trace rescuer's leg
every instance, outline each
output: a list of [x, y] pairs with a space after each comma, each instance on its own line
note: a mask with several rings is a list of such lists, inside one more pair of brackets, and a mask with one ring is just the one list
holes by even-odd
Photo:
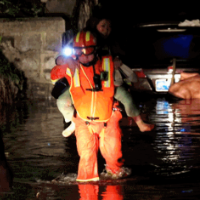
[[122, 117], [120, 112], [119, 111], [115, 111], [110, 119], [107, 123], [107, 125], [102, 131], [100, 135], [100, 149], [102, 154], [106, 161], [106, 170], [111, 176], [111, 178], [120, 178], [124, 176], [124, 169], [122, 166], [124, 162], [123, 158], [122, 160], [121, 141], [121, 130], [119, 125], [119, 121], [121, 118]]
[[77, 147], [78, 153], [80, 157], [78, 169], [78, 172], [77, 181], [95, 181], [99, 180], [98, 171], [97, 161], [98, 143], [98, 135], [90, 132], [88, 127], [83, 119], [77, 118], [73, 120], [75, 122], [76, 126], [75, 134], [77, 142]]

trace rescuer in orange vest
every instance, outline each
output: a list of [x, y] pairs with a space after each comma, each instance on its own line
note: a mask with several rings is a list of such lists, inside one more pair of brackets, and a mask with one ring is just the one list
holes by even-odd
[[92, 34], [88, 31], [81, 31], [75, 36], [73, 45], [77, 59], [80, 64], [80, 68], [75, 70], [74, 74], [67, 64], [54, 67], [51, 72], [51, 78], [53, 82], [55, 82], [64, 77], [67, 79], [70, 88], [69, 90], [72, 98], [76, 113], [72, 120], [76, 124], [75, 134], [77, 141], [77, 147], [80, 158], [78, 172], [77, 181], [95, 181], [99, 180], [97, 161], [98, 147], [106, 161], [106, 171], [113, 178], [119, 178], [131, 173], [127, 168], [122, 167], [123, 163], [121, 148], [121, 130], [119, 126], [119, 121], [122, 117], [120, 112], [116, 106], [113, 110], [115, 89], [114, 82], [114, 68], [112, 58], [111, 56], [105, 56], [100, 59], [95, 55], [96, 40]]

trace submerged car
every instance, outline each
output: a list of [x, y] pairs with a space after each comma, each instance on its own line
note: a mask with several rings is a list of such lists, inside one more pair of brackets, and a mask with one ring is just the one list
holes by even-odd
[[193, 26], [182, 23], [183, 24], [179, 23], [174, 23], [143, 24], [134, 28], [130, 37], [133, 39], [129, 42], [129, 46], [127, 49], [127, 54], [130, 59], [128, 64], [137, 75], [138, 79], [137, 83], [134, 83], [133, 90], [146, 91], [152, 92], [157, 94], [160, 93], [164, 93], [168, 92], [170, 85], [180, 80], [180, 73], [183, 72], [195, 73], [199, 73], [200, 65], [200, 24]]

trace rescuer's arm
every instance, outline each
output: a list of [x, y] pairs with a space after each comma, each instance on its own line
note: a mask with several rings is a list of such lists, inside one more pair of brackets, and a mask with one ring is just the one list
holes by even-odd
[[57, 65], [56, 66], [52, 68], [51, 73], [50, 71], [51, 79], [52, 83], [55, 84], [55, 82], [56, 82], [60, 79], [66, 77], [69, 83], [70, 83], [70, 77], [68, 77], [66, 76], [66, 72], [68, 65], [60, 65], [62, 66]]
[[69, 56], [60, 55], [56, 58], [55, 63], [56, 61], [56, 65], [63, 65], [67, 64], [70, 69], [71, 69], [72, 75], [74, 75], [75, 69], [78, 68], [79, 70], [80, 66], [80, 65], [78, 61], [73, 58]]
[[115, 98], [123, 104], [127, 115], [128, 116], [134, 119], [134, 120], [139, 128], [141, 132], [153, 130], [154, 126], [155, 125], [149, 124], [144, 123], [140, 115], [140, 112], [136, 106], [134, 101], [131, 95], [124, 87], [120, 86], [121, 87], [116, 87], [115, 95], [114, 98]]
[[[62, 114], [64, 118], [66, 123], [72, 122], [71, 123], [62, 133], [63, 136], [66, 137], [70, 136], [74, 131], [75, 129], [75, 124], [71, 121], [74, 112], [74, 107], [73, 107], [71, 98], [69, 90], [70, 82], [70, 78], [66, 73], [68, 65], [60, 65], [62, 66], [56, 65], [51, 71], [51, 79], [53, 84], [55, 84], [54, 88], [52, 91], [52, 93], [54, 89], [54, 95], [52, 94], [57, 100], [57, 106], [59, 110]], [[62, 81], [64, 77], [66, 78], [64, 84], [58, 84], [61, 79]], [[63, 88], [64, 85], [67, 88]], [[58, 88], [55, 87], [58, 86]], [[64, 92], [62, 91], [63, 89], [64, 91]]]

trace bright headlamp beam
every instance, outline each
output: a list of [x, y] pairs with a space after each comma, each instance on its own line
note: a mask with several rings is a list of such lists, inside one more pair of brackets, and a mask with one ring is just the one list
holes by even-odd
[[68, 56], [72, 55], [72, 48], [68, 47], [65, 47], [63, 50], [63, 54], [66, 56]]

